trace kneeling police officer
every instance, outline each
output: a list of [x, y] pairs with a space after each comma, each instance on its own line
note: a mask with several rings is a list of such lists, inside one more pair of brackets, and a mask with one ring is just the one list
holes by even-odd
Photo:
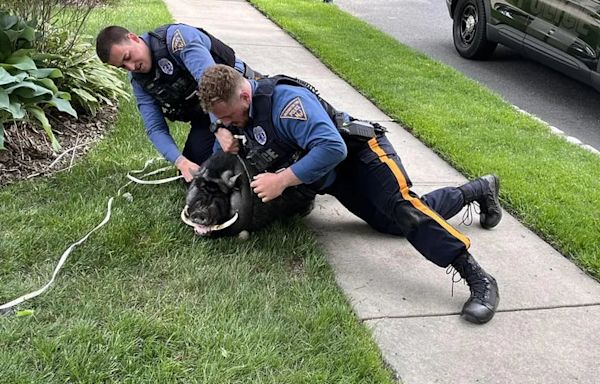
[[[98, 35], [96, 41], [96, 52], [101, 61], [127, 70], [148, 137], [159, 152], [169, 161], [175, 164], [188, 183], [199, 165], [212, 154], [215, 136], [209, 129], [211, 122], [210, 116], [200, 108], [197, 93], [198, 82], [205, 70], [216, 63], [222, 64], [232, 67], [248, 79], [259, 75], [234, 54], [233, 49], [202, 29], [183, 24], [170, 24], [162, 26], [151, 32], [139, 36], [120, 26], [110, 26], [103, 29]], [[180, 152], [170, 133], [165, 117], [172, 121], [190, 122], [191, 127], [183, 151]]]
[[446, 187], [419, 197], [410, 189], [411, 183], [397, 154], [380, 126], [356, 121], [346, 114], [337, 111], [321, 98], [307, 83], [281, 75], [255, 81], [245, 79], [236, 71], [227, 66], [217, 65], [205, 71], [199, 87], [200, 100], [204, 109], [213, 113], [225, 125], [242, 131], [246, 138], [246, 144], [240, 149], [231, 135], [230, 145], [222, 145], [223, 150], [233, 152], [241, 151], [247, 159], [264, 172], [256, 176], [251, 183], [253, 190], [263, 202], [274, 199], [290, 186], [302, 185], [320, 194], [331, 194], [353, 213], [381, 232], [404, 236], [426, 258], [441, 267], [452, 265], [469, 286], [471, 294], [462, 310], [463, 317], [470, 322], [486, 323], [494, 316], [499, 300], [498, 286], [495, 279], [483, 270], [468, 251], [470, 240], [444, 220], [456, 215], [466, 204], [477, 202], [480, 206], [480, 223], [485, 228], [492, 228], [499, 223], [502, 213], [498, 198], [499, 180], [495, 175], [488, 175], [458, 187]]

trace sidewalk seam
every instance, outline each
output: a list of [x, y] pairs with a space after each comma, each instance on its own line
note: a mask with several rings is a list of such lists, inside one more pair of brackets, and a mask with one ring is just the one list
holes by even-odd
[[[600, 307], [600, 302], [596, 303], [580, 304], [549, 306], [525, 308], [505, 309], [497, 310], [496, 313], [505, 313], [537, 311], [560, 309], [565, 308], [575, 308], [596, 307], [596, 306]], [[441, 317], [460, 315], [460, 312], [449, 312], [447, 313], [426, 314], [414, 315], [383, 316], [378, 316], [359, 318], [359, 321], [363, 322], [379, 320], [390, 319], [401, 319], [418, 318]]]

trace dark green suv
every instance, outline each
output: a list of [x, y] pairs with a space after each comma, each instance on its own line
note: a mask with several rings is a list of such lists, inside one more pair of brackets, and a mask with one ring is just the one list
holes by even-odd
[[505, 45], [531, 58], [592, 86], [600, 91], [599, 57], [600, 53], [600, 0], [446, 0], [449, 11], [453, 21], [453, 37], [455, 48], [461, 56], [470, 59], [484, 59], [492, 53], [498, 43]]

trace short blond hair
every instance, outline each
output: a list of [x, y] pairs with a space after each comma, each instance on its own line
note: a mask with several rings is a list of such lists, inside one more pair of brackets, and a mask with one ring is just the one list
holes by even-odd
[[205, 112], [210, 112], [213, 104], [222, 101], [226, 103], [233, 99], [236, 93], [243, 83], [244, 79], [240, 73], [233, 68], [226, 65], [218, 64], [206, 69], [199, 82], [199, 93], [200, 103]]

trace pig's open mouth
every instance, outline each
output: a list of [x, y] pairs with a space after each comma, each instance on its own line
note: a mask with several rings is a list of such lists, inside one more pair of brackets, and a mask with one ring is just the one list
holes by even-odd
[[193, 222], [189, 217], [188, 208], [190, 207], [186, 204], [181, 213], [181, 218], [184, 223], [188, 225], [193, 227], [196, 234], [202, 236], [208, 236], [212, 232], [222, 230], [231, 226], [236, 222], [239, 216], [237, 212], [228, 220], [223, 223], [219, 224], [209, 225], [204, 225], [197, 223]]

